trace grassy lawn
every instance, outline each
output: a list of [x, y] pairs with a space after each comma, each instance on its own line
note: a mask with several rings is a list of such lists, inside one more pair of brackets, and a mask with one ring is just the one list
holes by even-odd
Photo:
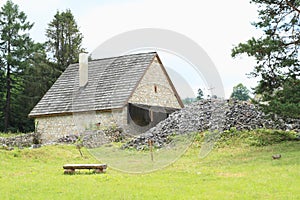
[[[293, 141], [261, 147], [239, 146], [232, 147], [226, 146], [215, 149], [204, 159], [199, 159], [199, 144], [193, 144], [185, 154], [174, 163], [162, 170], [145, 174], [127, 174], [109, 168], [105, 174], [94, 174], [84, 170], [74, 175], [64, 175], [62, 166], [67, 163], [100, 163], [83, 148], [84, 157], [82, 158], [74, 146], [48, 146], [37, 149], [27, 149], [10, 151], [0, 150], [0, 193], [1, 199], [273, 199], [300, 199], [300, 142]], [[272, 160], [271, 155], [281, 152], [282, 158], [278, 160]]]
[[174, 139], [170, 143], [163, 148], [158, 149], [154, 148], [152, 152], [152, 160], [150, 150], [144, 151], [137, 151], [134, 149], [121, 149], [122, 143], [115, 143], [107, 145], [103, 145], [98, 148], [89, 149], [90, 154], [91, 152], [98, 160], [102, 160], [108, 163], [110, 167], [118, 170], [123, 172], [134, 173], [145, 173], [152, 172], [156, 170], [161, 169], [167, 166], [171, 163], [175, 161], [179, 158], [184, 154], [191, 144], [194, 138], [193, 134], [188, 135], [184, 135], [180, 136], [172, 137]]

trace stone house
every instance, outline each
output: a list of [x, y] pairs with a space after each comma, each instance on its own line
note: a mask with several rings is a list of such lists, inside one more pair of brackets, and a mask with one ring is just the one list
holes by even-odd
[[47, 142], [52, 141], [69, 134], [78, 134], [85, 130], [106, 128], [112, 126], [120, 126], [126, 130], [138, 130], [137, 132], [144, 131], [152, 127], [165, 118], [171, 113], [183, 107], [183, 104], [160, 59], [156, 52], [149, 52], [95, 60], [89, 62], [86, 54], [79, 54], [79, 63], [70, 65], [62, 74], [28, 115], [36, 120], [36, 128], [42, 135], [42, 141]]

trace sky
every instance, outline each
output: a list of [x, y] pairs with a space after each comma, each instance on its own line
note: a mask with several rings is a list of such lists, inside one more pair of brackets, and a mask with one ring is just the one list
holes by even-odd
[[[221, 78], [224, 88], [226, 99], [230, 96], [233, 87], [239, 83], [243, 83], [249, 89], [256, 86], [257, 80], [248, 78], [246, 74], [251, 72], [255, 63], [252, 59], [245, 56], [239, 57], [235, 59], [231, 58], [231, 49], [240, 42], [244, 42], [252, 37], [256, 37], [261, 33], [250, 24], [257, 19], [256, 6], [249, 3], [249, 0], [204, 1], [202, 0], [159, 0], [90, 0], [83, 1], [59, 0], [44, 1], [38, 0], [13, 0], [13, 2], [19, 5], [20, 10], [24, 11], [28, 17], [28, 21], [36, 23], [30, 33], [32, 38], [37, 42], [45, 42], [45, 32], [47, 25], [53, 18], [56, 12], [70, 9], [74, 15], [81, 32], [84, 36], [83, 45], [90, 54], [100, 45], [114, 36], [137, 29], [148, 28], [164, 29], [173, 31], [183, 35], [195, 42], [203, 49], [214, 64]], [[194, 96], [198, 88], [202, 89], [205, 95], [212, 95], [215, 85], [206, 83], [200, 73], [196, 73], [190, 62], [174, 52], [172, 52], [161, 49], [157, 52], [171, 77], [182, 98]], [[0, 7], [6, 2], [1, 0]], [[189, 89], [185, 88], [189, 85]]]

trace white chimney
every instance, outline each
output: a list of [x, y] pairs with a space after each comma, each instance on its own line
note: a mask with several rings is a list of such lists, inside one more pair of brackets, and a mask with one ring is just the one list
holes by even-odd
[[86, 85], [88, 81], [88, 54], [84, 53], [80, 53], [79, 56], [79, 87], [82, 87]]

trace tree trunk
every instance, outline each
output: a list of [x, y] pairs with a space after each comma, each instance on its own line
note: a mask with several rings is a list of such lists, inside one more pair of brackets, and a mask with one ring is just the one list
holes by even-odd
[[4, 122], [4, 131], [7, 132], [8, 132], [8, 128], [10, 127], [11, 115], [11, 80], [11, 76], [10, 78], [11, 72], [10, 58], [11, 50], [11, 44], [9, 40], [8, 43], [8, 54], [7, 62], [6, 79], [6, 103], [5, 107]]
[[11, 109], [10, 111], [11, 103], [11, 83], [10, 72], [11, 74], [10, 70], [10, 66], [8, 63], [7, 67], [6, 84], [6, 97], [5, 114], [5, 118], [4, 131], [7, 132], [8, 132], [8, 129], [10, 125], [10, 121], [11, 115], [10, 117]]

